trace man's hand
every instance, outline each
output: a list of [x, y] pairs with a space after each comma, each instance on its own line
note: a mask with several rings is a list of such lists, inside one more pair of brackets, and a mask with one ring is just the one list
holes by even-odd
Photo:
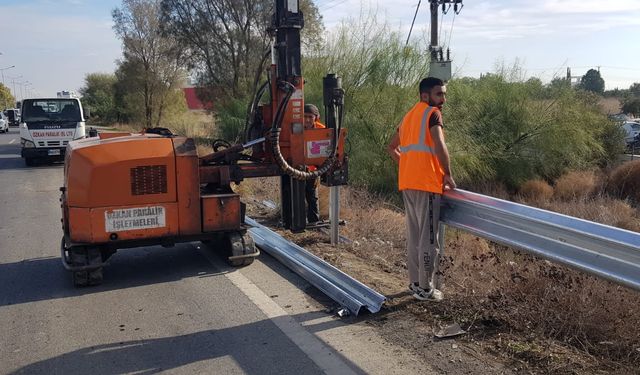
[[444, 176], [443, 182], [443, 186], [445, 191], [455, 189], [457, 185], [451, 176], [452, 175], [446, 174]]
[[392, 158], [396, 163], [399, 163], [400, 158], [400, 154], [398, 150], [399, 144], [400, 144], [399, 133], [400, 132], [396, 131], [389, 144], [387, 147], [387, 151]]

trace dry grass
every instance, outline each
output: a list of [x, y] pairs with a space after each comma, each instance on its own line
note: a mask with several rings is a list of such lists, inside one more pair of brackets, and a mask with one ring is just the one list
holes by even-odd
[[[513, 356], [559, 370], [548, 372], [567, 373], [567, 367], [573, 371], [594, 371], [600, 366], [613, 366], [621, 371], [628, 371], [628, 366], [640, 365], [640, 333], [636, 328], [640, 323], [640, 314], [636, 308], [640, 301], [638, 293], [611, 283], [498, 245], [458, 230], [448, 230], [441, 267], [447, 303], [441, 306], [443, 316], [471, 326], [472, 333], [482, 336], [494, 330], [501, 332], [521, 332], [516, 335], [528, 342]], [[406, 280], [405, 229], [404, 217], [399, 210], [369, 194], [350, 189], [344, 194], [343, 213], [351, 218], [345, 234], [356, 239], [348, 250], [376, 265], [384, 272], [393, 272]], [[533, 197], [537, 204], [542, 196], [546, 201], [542, 207], [574, 216], [634, 230], [640, 230], [638, 212], [626, 202], [602, 196], [577, 201], [565, 202], [552, 198], [547, 189], [546, 195], [537, 194]], [[565, 353], [554, 360], [546, 348], [560, 345], [553, 342], [561, 343], [566, 346]], [[417, 315], [425, 314], [424, 309], [410, 305], [409, 310]], [[586, 190], [581, 184], [577, 193], [570, 196], [581, 196]], [[509, 353], [514, 351], [514, 344], [502, 349]]]
[[[215, 124], [214, 117], [206, 112], [197, 111], [199, 112], [186, 112], [170, 117], [163, 122], [162, 127], [167, 127], [173, 134], [194, 138], [196, 141], [198, 153], [200, 156], [208, 154], [212, 152], [212, 146], [206, 141], [214, 134]], [[140, 132], [145, 127], [141, 124], [135, 123], [115, 123], [110, 125], [118, 131], [136, 133]]]
[[[437, 305], [392, 303], [391, 309], [405, 311], [426, 322], [436, 320], [455, 321], [467, 328], [474, 340], [490, 342], [492, 347], [519, 361], [524, 361], [546, 373], [631, 373], [640, 366], [640, 312], [636, 309], [640, 302], [640, 294], [607, 281], [512, 250], [458, 230], [448, 230], [441, 265], [445, 301]], [[382, 291], [395, 293], [406, 284], [405, 223], [402, 209], [382, 198], [363, 191], [347, 187], [342, 189], [341, 217], [349, 222], [340, 232], [353, 242], [335, 249], [318, 241], [318, 233], [304, 245], [330, 262]], [[614, 226], [640, 231], [640, 212], [626, 201], [613, 198], [599, 192], [598, 178], [594, 175], [575, 173], [564, 176], [555, 185], [563, 192], [553, 194], [554, 189], [544, 181], [533, 181], [519, 192], [523, 203]], [[264, 199], [279, 200], [278, 179], [247, 180], [244, 192]]]
[[574, 202], [556, 201], [538, 207], [595, 222], [630, 230], [640, 232], [640, 212], [626, 201], [621, 200], [604, 196], [599, 196], [590, 200], [578, 203]]
[[556, 340], [591, 355], [597, 356], [600, 361], [613, 363], [621, 361], [624, 366], [640, 364], [640, 354], [636, 349], [640, 344], [640, 337], [636, 327], [640, 324], [640, 314], [636, 309], [640, 296], [635, 292], [600, 279], [503, 248], [497, 247], [479, 255], [471, 254], [460, 247], [452, 247], [451, 259], [446, 260], [445, 280], [448, 294], [453, 294], [454, 310], [460, 306], [461, 310], [451, 312], [460, 318], [479, 323], [477, 328], [495, 328], [512, 332], [521, 332], [521, 337], [530, 342], [544, 342], [548, 340]]
[[186, 112], [164, 122], [162, 126], [170, 129], [175, 134], [198, 139], [199, 138], [206, 138], [211, 137], [215, 129], [215, 122], [213, 116], [205, 112]]
[[125, 132], [135, 133], [140, 132], [140, 127], [135, 124], [121, 123], [115, 123], [111, 125], [111, 126], [118, 131]]
[[511, 195], [505, 185], [499, 182], [491, 181], [484, 181], [480, 183], [462, 187], [463, 189], [475, 192], [481, 194], [490, 195], [493, 197], [506, 200], [510, 199]]
[[630, 161], [622, 164], [613, 170], [610, 175], [607, 182], [606, 190], [613, 195], [622, 199], [630, 199], [640, 204], [640, 161], [636, 160], [637, 161]]
[[610, 98], [602, 98], [600, 99], [598, 104], [602, 112], [606, 114], [615, 114], [620, 113], [621, 109], [621, 103], [620, 99], [612, 97], [608, 97]]
[[560, 177], [555, 183], [555, 196], [562, 200], [585, 200], [597, 190], [599, 186], [599, 183], [595, 173], [591, 171], [584, 171], [580, 172], [572, 171]]
[[531, 201], [540, 202], [546, 202], [553, 196], [554, 192], [554, 188], [545, 181], [540, 179], [533, 179], [525, 182], [520, 188], [519, 193], [522, 197]]
[[[215, 125], [214, 117], [206, 112], [184, 112], [170, 117], [162, 122], [161, 127], [165, 127], [171, 130], [174, 134], [198, 139], [201, 138], [209, 138], [214, 133]], [[144, 125], [140, 123], [115, 123], [110, 125], [120, 131], [137, 133], [144, 129]]]
[[395, 206], [389, 201], [365, 191], [345, 187], [341, 196], [341, 218], [347, 221], [347, 225], [341, 232], [346, 236], [354, 241], [346, 246], [348, 250], [362, 259], [367, 259], [371, 263], [376, 265], [385, 272], [392, 273], [400, 272], [401, 278], [406, 279], [405, 228], [405, 221], [402, 209]]

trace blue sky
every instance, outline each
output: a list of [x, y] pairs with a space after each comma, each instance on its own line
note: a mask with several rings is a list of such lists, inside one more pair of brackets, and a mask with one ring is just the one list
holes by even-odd
[[[464, 0], [465, 6], [454, 22], [452, 12], [445, 16], [442, 23], [443, 41], [450, 41], [454, 63], [454, 69], [458, 75], [477, 76], [481, 73], [493, 71], [497, 62], [511, 64], [518, 58], [528, 76], [536, 76], [547, 82], [554, 76], [564, 76], [567, 66], [571, 67], [573, 75], [582, 75], [590, 68], [599, 68], [608, 88], [627, 88], [632, 82], [640, 82], [640, 0], [499, 0], [483, 1]], [[22, 94], [52, 95], [61, 90], [77, 90], [82, 86], [85, 75], [92, 72], [114, 72], [115, 62], [121, 55], [120, 43], [112, 31], [111, 11], [122, 3], [118, 0], [0, 0], [0, 70], [15, 64], [15, 68], [3, 70], [5, 84], [12, 90], [16, 88], [18, 98]], [[329, 32], [343, 19], [359, 14], [361, 9], [378, 11], [378, 19], [386, 19], [392, 28], [407, 34], [418, 0], [377, 1], [355, 0], [316, 0]], [[419, 38], [427, 31], [429, 22], [428, 1], [423, 0], [413, 33]]]

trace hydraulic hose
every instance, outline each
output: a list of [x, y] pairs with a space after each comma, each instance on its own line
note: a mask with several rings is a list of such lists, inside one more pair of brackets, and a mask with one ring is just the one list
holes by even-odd
[[256, 108], [262, 97], [269, 85], [269, 81], [265, 81], [258, 90], [253, 100], [250, 108], [250, 112], [246, 120], [244, 130], [244, 142], [249, 141], [249, 133], [251, 129], [249, 127], [250, 122], [254, 119], [255, 115]]
[[282, 154], [280, 147], [280, 137], [282, 121], [290, 99], [295, 91], [295, 87], [291, 83], [284, 81], [281, 88], [285, 90], [286, 94], [279, 106], [273, 121], [269, 136], [272, 147], [272, 153], [276, 162], [287, 175], [299, 180], [307, 180], [314, 179], [325, 173], [334, 165], [337, 160], [335, 156], [337, 149], [339, 127], [334, 128], [334, 142], [331, 154], [317, 170], [309, 172], [297, 169], [288, 164]]

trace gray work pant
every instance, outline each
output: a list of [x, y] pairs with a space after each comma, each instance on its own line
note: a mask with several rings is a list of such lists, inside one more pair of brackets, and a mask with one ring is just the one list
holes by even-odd
[[426, 291], [436, 287], [436, 274], [440, 253], [440, 241], [439, 220], [441, 195], [424, 191], [412, 190], [403, 190], [403, 196], [407, 226], [406, 234], [407, 238], [407, 254], [408, 258], [407, 265], [411, 283], [416, 283]]

